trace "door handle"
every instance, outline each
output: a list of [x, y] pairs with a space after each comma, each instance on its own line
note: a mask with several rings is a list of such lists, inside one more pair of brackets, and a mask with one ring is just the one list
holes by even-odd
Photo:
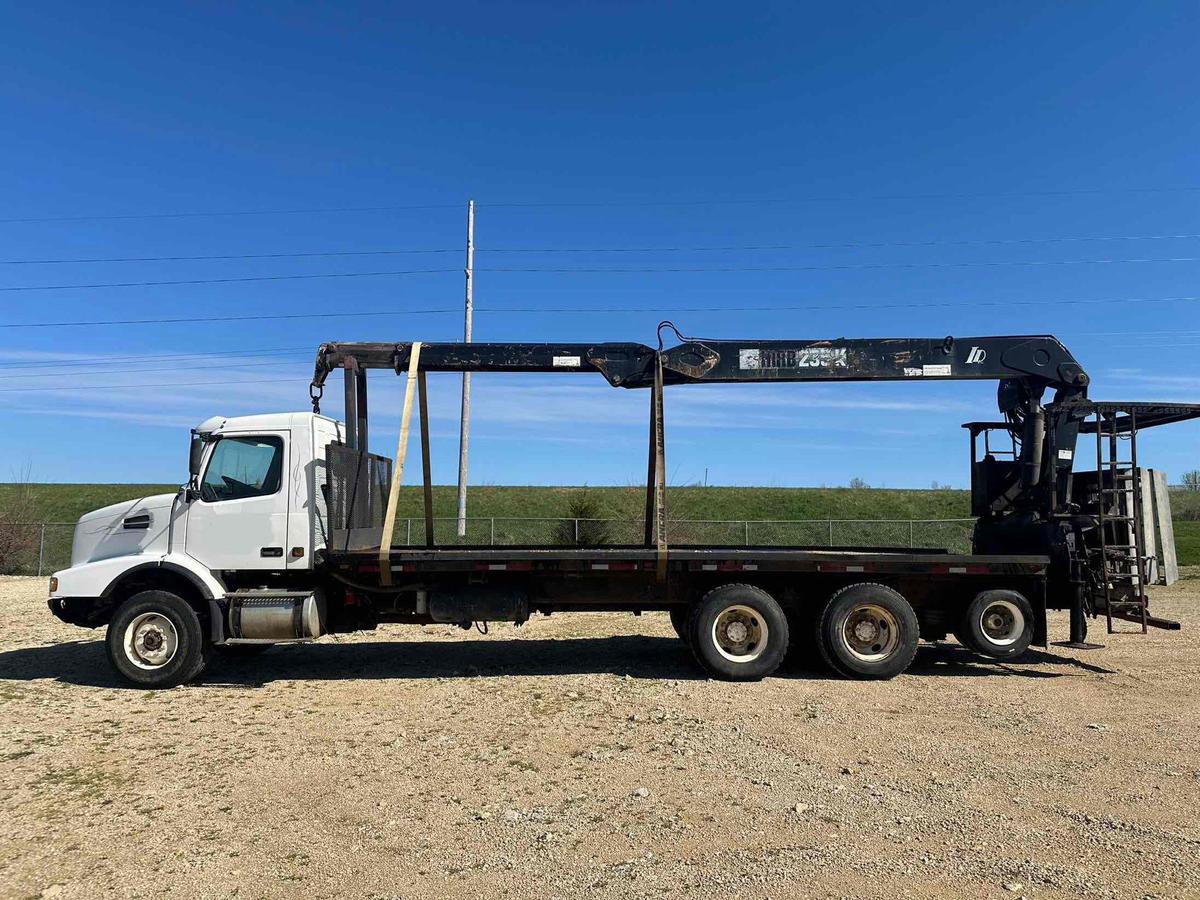
[[283, 547], [262, 547], [260, 550], [260, 556], [264, 558], [278, 558], [283, 556]]

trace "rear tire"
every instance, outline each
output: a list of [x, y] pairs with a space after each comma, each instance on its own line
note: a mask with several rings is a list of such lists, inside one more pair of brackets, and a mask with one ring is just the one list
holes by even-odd
[[211, 657], [211, 644], [207, 641], [199, 617], [194, 609], [178, 595], [166, 591], [150, 590], [133, 595], [120, 605], [109, 624], [105, 642], [110, 663], [119, 674], [135, 685], [153, 688], [173, 687], [192, 679], [202, 672]]
[[789, 647], [789, 628], [787, 618], [779, 604], [765, 591], [751, 585], [733, 584], [714, 589], [693, 607], [687, 630], [692, 651], [700, 665], [713, 677], [733, 681], [758, 681], [774, 672], [783, 661]]
[[1019, 593], [1009, 590], [990, 590], [979, 593], [968, 606], [956, 635], [968, 649], [993, 659], [1013, 659], [1025, 653], [1033, 639], [1033, 610], [1027, 599]]
[[915, 612], [906, 599], [893, 589], [879, 584], [863, 583], [846, 587], [835, 593], [823, 611], [817, 626], [818, 642], [822, 656], [831, 668], [847, 677], [857, 679], [890, 679], [906, 670], [915, 656], [919, 642], [919, 623]]

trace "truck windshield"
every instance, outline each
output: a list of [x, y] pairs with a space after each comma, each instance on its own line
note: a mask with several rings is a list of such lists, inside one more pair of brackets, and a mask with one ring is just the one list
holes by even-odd
[[277, 437], [263, 436], [259, 437], [223, 437], [219, 439], [211, 455], [200, 489], [201, 498], [208, 502], [215, 502], [269, 495], [280, 489], [283, 449], [282, 440]]

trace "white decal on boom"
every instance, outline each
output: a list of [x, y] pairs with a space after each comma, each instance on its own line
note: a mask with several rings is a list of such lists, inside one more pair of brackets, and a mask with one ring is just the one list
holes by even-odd
[[847, 348], [817, 347], [789, 349], [743, 349], [739, 351], [739, 366], [743, 369], [774, 369], [843, 368], [848, 366], [848, 353]]

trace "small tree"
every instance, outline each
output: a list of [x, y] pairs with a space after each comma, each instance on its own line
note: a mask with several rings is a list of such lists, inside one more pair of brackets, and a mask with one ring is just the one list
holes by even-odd
[[611, 543], [611, 523], [601, 520], [602, 511], [598, 498], [588, 490], [580, 490], [572, 493], [568, 500], [568, 518], [557, 523], [552, 534], [553, 542], [558, 545], [569, 546], [597, 546]]
[[868, 489], [870, 486], [865, 480], [858, 477], [855, 477], [850, 480], [849, 485], [850, 489], [859, 490]]
[[1200, 470], [1193, 470], [1183, 474], [1182, 479], [1182, 483], [1185, 490], [1196, 492], [1200, 491]]

